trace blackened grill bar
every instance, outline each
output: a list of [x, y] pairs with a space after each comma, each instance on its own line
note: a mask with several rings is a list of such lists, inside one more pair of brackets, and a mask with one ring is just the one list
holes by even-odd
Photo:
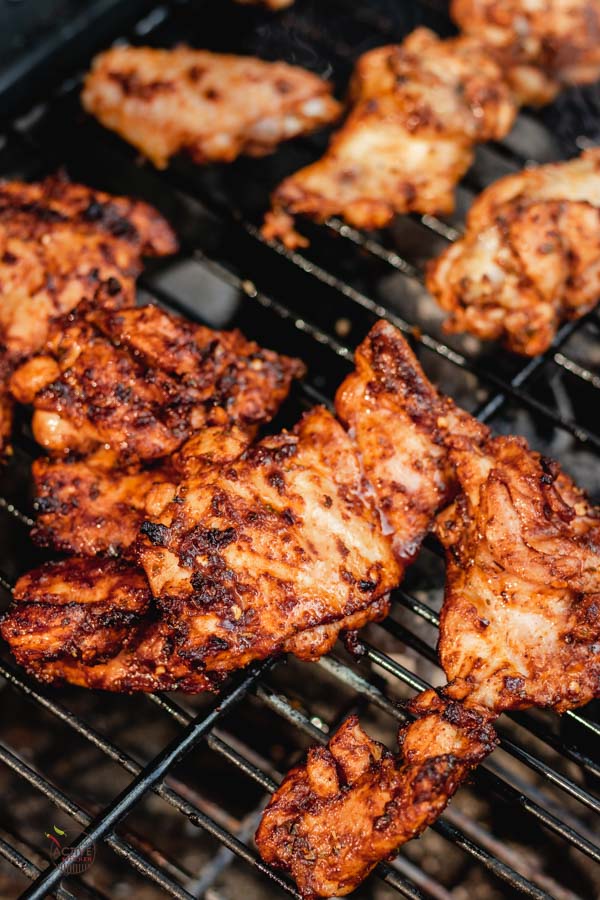
[[[155, 792], [256, 871], [269, 878], [290, 896], [299, 896], [293, 885], [266, 866], [246, 844], [167, 785], [173, 761], [188, 747], [201, 740], [267, 794], [275, 788], [275, 779], [215, 733], [212, 714], [199, 721], [167, 697], [153, 696], [146, 699], [184, 730], [168, 749], [144, 768], [123, 750], [8, 665], [0, 665], [0, 674], [11, 686], [119, 764], [134, 779], [117, 799], [93, 819], [83, 808], [6, 747], [0, 753], [2, 761], [58, 808], [68, 809], [78, 823], [107, 844], [170, 897], [194, 897], [160, 861], [160, 851], [141, 853], [112, 829], [150, 790]], [[600, 436], [576, 417], [568, 418], [529, 393], [549, 367], [568, 372], [594, 389], [599, 388], [595, 374], [564, 351], [569, 339], [587, 325], [598, 330], [598, 313], [564, 327], [546, 355], [520, 365], [509, 377], [497, 376], [494, 356], [480, 361], [441, 342], [392, 308], [303, 255], [264, 243], [252, 219], [200, 187], [179, 171], [160, 174], [160, 188], [167, 200], [174, 190], [198, 201], [229, 228], [239, 229], [269, 253], [285, 259], [289, 280], [299, 273], [322, 284], [331, 295], [339, 294], [339, 305], [351, 322], [357, 309], [359, 328], [377, 316], [384, 316], [414, 338], [416, 344], [491, 388], [478, 410], [481, 420], [491, 421], [507, 406], [523, 406], [592, 451], [600, 450]], [[352, 359], [353, 348], [314, 317], [306, 317], [286, 298], [286, 278], [281, 279], [281, 293], [261, 287], [261, 268], [238, 271], [236, 254], [214, 257], [201, 245], [187, 245], [186, 252], [196, 265], [261, 309], [285, 349], [285, 336], [297, 331], [325, 370], [334, 357], [342, 365]], [[498, 796], [510, 811], [517, 808], [593, 859], [600, 859], [600, 849], [572, 825], [573, 813], [565, 811], [564, 820], [510, 783], [504, 776], [483, 767], [474, 780], [480, 794]], [[315, 741], [326, 742], [327, 732], [270, 686], [259, 669], [246, 674], [220, 697], [222, 708], [253, 694], [263, 706]], [[544, 879], [525, 877], [443, 817], [433, 828], [485, 867], [504, 883], [527, 897], [551, 897]], [[420, 268], [376, 238], [361, 234], [334, 220], [321, 227], [343, 239], [345, 253], [366, 253], [400, 277], [421, 281]], [[544, 780], [591, 810], [599, 808], [594, 795], [506, 735], [503, 748]], [[337, 658], [323, 659], [319, 668], [396, 720], [400, 716], [398, 708], [364, 670], [360, 675]], [[2, 838], [0, 854], [35, 882], [24, 896], [41, 897], [55, 891], [62, 897], [72, 896], [60, 883], [61, 872], [52, 865], [42, 871]], [[36, 122], [31, 128], [22, 118], [18, 130], [8, 129], [7, 143], [25, 144], [32, 164], [44, 171], [64, 161], [69, 164], [78, 151], [77, 128], [72, 128], [68, 159], [62, 160], [36, 140]], [[164, 28], [170, 41], [177, 38], [178, 16], [186, 3], [157, 7], [127, 38], [132, 42], [161, 41]], [[593, 776], [598, 766], [575, 744], [563, 742], [533, 716], [520, 716], [519, 723], [539, 739]], [[330, 16], [345, 8], [349, 17], [374, 31], [369, 37], [370, 47], [383, 40], [400, 37], [383, 16], [339, 0], [330, 0]], [[415, 692], [428, 683], [368, 641], [364, 642], [365, 656], [377, 668]], [[432, 877], [412, 878], [387, 865], [378, 867], [378, 874], [402, 896], [413, 898], [431, 896], [426, 888]], [[417, 656], [435, 662], [435, 652], [425, 641], [392, 618], [379, 626], [405, 647], [412, 647]], [[143, 277], [141, 287], [165, 305], [202, 319], [201, 311], [193, 310], [173, 291], [155, 283], [151, 274]], [[395, 593], [395, 609], [405, 608], [430, 625], [437, 626], [437, 612], [405, 589]], [[332, 44], [326, 32], [311, 20], [302, 0], [298, 0], [291, 22], [304, 23], [303, 33], [314, 35], [324, 47]], [[331, 400], [318, 382], [310, 380], [298, 389], [302, 407]], [[445, 239], [457, 238], [454, 226], [423, 215], [417, 226]], [[600, 726], [573, 711], [564, 718], [594, 739], [600, 738]], [[40, 114], [52, 122], [55, 107], [78, 88], [72, 78]], [[31, 519], [11, 498], [0, 498], [0, 508], [25, 527]], [[524, 161], [506, 146], [501, 149], [512, 170], [520, 168]], [[351, 46], [338, 40], [331, 54], [347, 53]], [[11, 579], [2, 573], [0, 584], [8, 592]], [[89, 181], [99, 177], [89, 162]], [[309, 677], [318, 678], [316, 666], [311, 667]], [[206, 2], [196, 9], [208, 10], [213, 4]], [[249, 17], [250, 24], [265, 21]]]

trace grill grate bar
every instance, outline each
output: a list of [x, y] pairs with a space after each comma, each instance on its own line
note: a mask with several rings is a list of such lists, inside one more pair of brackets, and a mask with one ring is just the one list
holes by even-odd
[[[141, 772], [141, 766], [128, 755], [58, 703], [43, 693], [34, 685], [23, 678], [11, 667], [5, 664], [0, 664], [0, 675], [26, 696], [33, 702], [61, 720], [112, 760], [134, 776]], [[153, 789], [164, 799], [182, 812], [196, 824], [203, 828], [247, 861], [263, 870], [266, 869], [262, 861], [250, 854], [245, 846], [232, 844], [228, 833], [191, 803], [163, 784], [159, 784]], [[229, 746], [215, 737], [213, 732], [208, 732], [206, 743], [260, 783], [264, 781], [267, 790], [273, 790], [274, 783], [267, 775], [238, 754]], [[194, 720], [192, 716], [185, 713], [165, 698], [154, 695], [148, 695], [158, 706], [166, 711], [181, 724], [191, 726]], [[292, 890], [287, 882], [281, 881], [281, 886], [294, 896], [299, 896]], [[262, 671], [273, 662], [264, 664]]]
[[[34, 880], [40, 873], [40, 869], [2, 838], [0, 836], [0, 855], [31, 880]], [[63, 887], [59, 887], [56, 891], [56, 897], [60, 900], [77, 900], [74, 894]]]
[[[44, 795], [59, 809], [66, 813], [81, 826], [87, 828], [92, 820], [90, 816], [78, 805], [69, 799], [66, 795], [9, 750], [0, 744], [0, 760], [14, 772]], [[194, 900], [193, 896], [149, 862], [129, 845], [115, 835], [108, 835], [105, 840], [106, 844], [119, 855], [124, 858], [136, 869], [154, 882], [171, 896], [183, 900]], [[40, 877], [38, 872], [35, 877]]]
[[[249, 687], [273, 662], [267, 662], [254, 669], [226, 694], [221, 696], [212, 711], [198, 721], [191, 720], [183, 734], [144, 769], [73, 715], [23, 680], [9, 667], [0, 664], [0, 674], [34, 701], [54, 714], [135, 776], [132, 782], [110, 807], [94, 818], [84, 834], [73, 846], [74, 851], [84, 852], [91, 843], [112, 834], [112, 829], [137, 801], [151, 789], [180, 810], [197, 825], [203, 828], [256, 868], [274, 878], [283, 889], [295, 896], [300, 896], [286, 881], [270, 871], [264, 863], [244, 845], [190, 803], [160, 782], [164, 774], [209, 731], [214, 723], [245, 696]], [[22, 896], [44, 898], [61, 876], [61, 867], [53, 867], [40, 874], [33, 886]]]

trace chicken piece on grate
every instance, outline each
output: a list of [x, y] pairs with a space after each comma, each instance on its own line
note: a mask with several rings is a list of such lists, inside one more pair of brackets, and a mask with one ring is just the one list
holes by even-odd
[[172, 254], [178, 249], [175, 236], [162, 216], [148, 204], [125, 197], [115, 197], [56, 176], [37, 183], [7, 182], [0, 185], [0, 341], [11, 359], [26, 358], [43, 347], [51, 321], [68, 313], [83, 299], [94, 295], [99, 284], [115, 277], [128, 299], [133, 302], [135, 279], [141, 269], [141, 257]]
[[[413, 712], [427, 716], [401, 732], [403, 755], [394, 757], [368, 738], [354, 721], [345, 724], [331, 739], [327, 749], [310, 750], [307, 764], [292, 771], [272, 798], [256, 836], [263, 859], [291, 873], [305, 897], [342, 895], [354, 889], [376, 864], [435, 820], [466, 775], [494, 748], [493, 721], [505, 710], [541, 706], [564, 712], [600, 696], [600, 514], [556, 464], [531, 451], [523, 439], [514, 437], [490, 438], [467, 418], [467, 427], [446, 426], [437, 436], [437, 445], [458, 496], [437, 518], [436, 531], [447, 551], [447, 582], [440, 629], [440, 659], [449, 683], [440, 693], [426, 692], [412, 701]], [[415, 400], [414, 422], [427, 425], [415, 415], [418, 408], [436, 407], [424, 376], [415, 377], [415, 362], [405, 355], [405, 364], [395, 366], [382, 354], [379, 378], [374, 378], [367, 340], [357, 355], [357, 374], [349, 379], [368, 385], [374, 417], [382, 415], [377, 386], [382, 383], [406, 414]], [[382, 449], [377, 435], [386, 431], [375, 417], [361, 445], [365, 470], [377, 490], [377, 478], [369, 464], [368, 448]], [[415, 497], [426, 496], [428, 505], [450, 499], [446, 490], [411, 496], [409, 521], [419, 523], [413, 512]], [[452, 730], [476, 721], [481, 729], [473, 742], [471, 731], [452, 742]], [[431, 484], [431, 456], [415, 445], [414, 459], [426, 459], [423, 473], [426, 484]], [[409, 469], [404, 469], [400, 483], [415, 485]], [[390, 327], [379, 324], [374, 331], [377, 338]]]
[[186, 442], [178, 453], [159, 464], [123, 463], [112, 453], [101, 450], [86, 459], [50, 460], [44, 457], [35, 461], [32, 470], [36, 493], [36, 523], [31, 535], [36, 544], [81, 556], [130, 556], [141, 525], [147, 515], [151, 515], [163, 497], [172, 495], [175, 483], [183, 476], [199, 475], [204, 469], [233, 460], [243, 452], [250, 439], [248, 431], [232, 426], [226, 427], [212, 426], [205, 429]]
[[22, 577], [15, 587], [13, 604], [2, 620], [0, 630], [19, 663], [38, 680], [54, 684], [65, 682], [89, 688], [126, 692], [132, 691], [181, 690], [195, 692], [214, 688], [214, 682], [179, 656], [173, 644], [171, 629], [166, 626], [155, 607], [143, 571], [115, 560], [97, 560], [73, 557], [56, 563], [48, 563]]
[[344, 125], [334, 136], [325, 157], [285, 179], [272, 195], [272, 211], [266, 217], [263, 233], [267, 238], [279, 238], [290, 248], [307, 243], [294, 229], [293, 216], [302, 214], [321, 222], [334, 215], [340, 215], [350, 224], [360, 228], [378, 228], [387, 225], [395, 214], [415, 211], [432, 214], [450, 213], [454, 205], [454, 186], [472, 163], [475, 143], [503, 137], [511, 128], [517, 109], [499, 67], [473, 39], [464, 37], [441, 40], [432, 32], [421, 27], [408, 36], [401, 45], [386, 46], [367, 52], [358, 60], [351, 87], [352, 109]]
[[211, 671], [228, 671], [285, 649], [290, 641], [295, 643], [294, 652], [303, 658], [317, 658], [331, 647], [340, 629], [353, 628], [387, 614], [387, 594], [401, 580], [402, 568], [395, 562], [389, 540], [381, 533], [377, 511], [366, 489], [355, 447], [338, 422], [324, 409], [318, 408], [305, 415], [294, 431], [263, 439], [232, 463], [182, 481], [163, 513], [144, 523], [137, 553], [157, 602], [173, 629], [182, 654]]
[[257, 846], [264, 860], [290, 873], [305, 898], [346, 895], [359, 885], [379, 861], [386, 858], [402, 844], [419, 834], [439, 816], [452, 796], [474, 767], [494, 749], [497, 739], [486, 712], [463, 708], [459, 703], [440, 700], [432, 690], [412, 702], [412, 711], [420, 718], [400, 729], [399, 737], [400, 754], [394, 755], [365, 733], [354, 716], [346, 720], [325, 746], [309, 749], [306, 763], [290, 771], [266, 808], [256, 836]]
[[496, 715], [504, 710], [547, 706], [561, 713], [600, 696], [600, 513], [554, 462], [532, 452], [522, 438], [498, 436], [481, 449], [459, 441], [451, 456], [462, 490], [453, 504], [438, 517], [437, 534], [447, 550], [446, 594], [441, 617], [439, 654], [449, 682], [445, 695], [490, 708]]
[[389, 323], [379, 320], [355, 352], [355, 371], [343, 382], [336, 395], [336, 410], [341, 421], [347, 426], [360, 453], [364, 472], [373, 489], [385, 531], [391, 534], [397, 558], [405, 564], [413, 560], [437, 512], [456, 489], [456, 479], [448, 458], [448, 443], [460, 435], [476, 444], [484, 442], [489, 434], [488, 429], [458, 407], [448, 398], [441, 396], [430, 383], [401, 333]]
[[[148, 579], [152, 600], [136, 611], [127, 634], [113, 632], [107, 579], [122, 570], [127, 586], [132, 570], [113, 568], [115, 562], [75, 559], [31, 573], [18, 582], [13, 606], [3, 621], [2, 632], [22, 664], [38, 677], [115, 690], [154, 690], [158, 684], [146, 667], [161, 666], [161, 687], [193, 691], [216, 686], [229, 672], [255, 660], [287, 650], [304, 659], [316, 659], [331, 649], [341, 631], [351, 631], [388, 614], [388, 593], [400, 580], [403, 572], [394, 558], [389, 540], [381, 533], [377, 511], [365, 489], [361, 468], [351, 440], [330, 413], [320, 408], [306, 414], [294, 432], [267, 438], [246, 450], [238, 459], [197, 469], [177, 485], [159, 485], [151, 503], [164, 509], [142, 525], [137, 554]], [[77, 651], [83, 636], [98, 630], [103, 659]], [[90, 599], [99, 594], [107, 600], [98, 608], [76, 592], [78, 581], [86, 583]], [[56, 621], [55, 640], [38, 643], [43, 622]], [[72, 599], [62, 619], [58, 595]], [[120, 599], [113, 609], [114, 620], [119, 621]]]
[[524, 104], [539, 105], [549, 103], [562, 88], [569, 85], [592, 83], [600, 77], [600, 2], [595, 0], [487, 0], [452, 0], [451, 15], [462, 31], [483, 43], [498, 62], [520, 102]]
[[443, 308], [452, 314], [445, 326], [449, 332], [467, 331], [483, 339], [502, 339], [508, 348], [518, 353], [533, 356], [545, 351], [550, 345], [560, 324], [566, 320], [581, 317], [596, 305], [600, 296], [600, 149], [594, 148], [571, 161], [535, 167], [501, 179], [485, 190], [475, 202], [468, 215], [466, 235], [446, 250], [439, 259], [430, 264], [427, 279], [428, 288]]
[[166, 167], [170, 157], [181, 151], [187, 152], [196, 163], [230, 162], [241, 154], [260, 156], [272, 152], [280, 142], [312, 131], [338, 118], [341, 106], [332, 96], [330, 84], [307, 70], [280, 62], [266, 62], [256, 58], [221, 54], [181, 47], [169, 50], [144, 47], [117, 47], [98, 55], [86, 79], [82, 97], [83, 106], [104, 125], [135, 146], [159, 168]]
[[35, 437], [52, 455], [87, 454], [106, 444], [121, 458], [131, 461], [157, 459], [175, 453], [190, 436], [208, 426], [236, 424], [252, 433], [260, 424], [272, 418], [289, 391], [292, 380], [305, 372], [302, 362], [263, 349], [237, 331], [217, 332], [150, 305], [139, 308], [110, 310], [82, 307], [54, 329], [45, 356], [35, 357], [15, 372], [10, 383], [15, 398], [35, 407], [32, 425]]
[[177, 241], [166, 221], [148, 204], [128, 198], [114, 196], [71, 182], [60, 176], [52, 176], [39, 183], [7, 182], [0, 184], [0, 345], [2, 370], [0, 374], [0, 453], [8, 445], [12, 423], [12, 401], [6, 389], [11, 368], [43, 347], [53, 321], [74, 309], [81, 300], [101, 293], [105, 304], [114, 306], [125, 301], [133, 302], [135, 295], [135, 279], [140, 271], [142, 256], [166, 255], [177, 251]]
[[[72, 557], [60, 562], [46, 564], [22, 577], [15, 586], [13, 604], [1, 621], [0, 632], [9, 645], [18, 663], [39, 680], [51, 684], [70, 683], [82, 687], [118, 692], [173, 690], [191, 693], [217, 690], [229, 672], [228, 666], [211, 667], [211, 661], [220, 647], [207, 645], [206, 665], [200, 654], [190, 654], [184, 635], [186, 622], [178, 629], [154, 600], [143, 572], [134, 566], [117, 560]], [[331, 649], [341, 629], [355, 630], [367, 622], [387, 615], [388, 601], [383, 597], [345, 619], [303, 630], [277, 645], [275, 649], [294, 653], [303, 658], [316, 658]]]

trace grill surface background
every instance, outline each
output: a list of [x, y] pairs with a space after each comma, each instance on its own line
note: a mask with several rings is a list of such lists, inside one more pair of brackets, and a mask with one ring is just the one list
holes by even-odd
[[[43, 690], [17, 670], [5, 650], [0, 661], [4, 713], [0, 727], [0, 787], [5, 801], [0, 812], [0, 897], [44, 897], [56, 889], [60, 897], [177, 897], [298, 896], [293, 887], [259, 860], [250, 840], [267, 795], [310, 741], [324, 741], [350, 711], [358, 711], [366, 728], [392, 746], [402, 714], [397, 702], [442, 677], [435, 664], [435, 629], [443, 585], [443, 566], [434, 545], [425, 549], [396, 596], [391, 618], [363, 632], [365, 656], [356, 664], [343, 650], [317, 664], [270, 662], [246, 670], [225, 687], [220, 697], [112, 696], [68, 689]], [[334, 220], [325, 227], [305, 226], [312, 245], [300, 255], [264, 243], [256, 231], [269, 191], [282, 176], [321, 154], [326, 135], [296, 141], [266, 159], [200, 169], [178, 159], [164, 174], [137, 163], [135, 152], [84, 116], [78, 106], [79, 62], [65, 57], [57, 84], [39, 83], [39, 104], [3, 126], [0, 175], [35, 178], [63, 165], [73, 178], [116, 192], [137, 194], [156, 204], [176, 225], [185, 245], [179, 257], [147, 267], [140, 293], [216, 327], [238, 327], [267, 346], [303, 357], [310, 367], [305, 385], [297, 387], [272, 429], [290, 425], [315, 402], [330, 403], [335, 388], [351, 367], [352, 350], [378, 316], [386, 316], [409, 335], [431, 379], [498, 431], [524, 433], [536, 448], [553, 455], [600, 501], [598, 396], [599, 314], [564, 327], [547, 355], [528, 362], [468, 338], [447, 338], [440, 330], [441, 315], [420, 284], [423, 262], [456, 236], [472, 196], [492, 180], [532, 160], [548, 161], [576, 151], [578, 134], [595, 135], [598, 107], [596, 91], [570, 92], [538, 116], [523, 115], [503, 146], [480, 147], [475, 165], [460, 188], [457, 215], [445, 223], [430, 217], [403, 217], [384, 234], [362, 235]], [[597, 812], [599, 725], [590, 707], [562, 717], [533, 712], [501, 719], [502, 744], [433, 829], [404, 848], [395, 863], [380, 866], [357, 897], [546, 897], [569, 898], [600, 896], [600, 849], [593, 832]], [[216, 1], [147, 5], [148, 15], [127, 34], [115, 30], [112, 37], [165, 46], [184, 39], [198, 47], [286, 59], [331, 77], [342, 91], [355, 58], [371, 46], [397, 39], [420, 23], [449, 33], [444, 3], [400, 4], [391, 1], [304, 0], [278, 17]], [[44, 557], [27, 539], [31, 504], [26, 471], [36, 450], [23, 417], [14, 459], [0, 475], [1, 576], [5, 603], [10, 582]], [[94, 840], [98, 859], [86, 874], [59, 881], [43, 835], [56, 821], [74, 845]], [[100, 33], [88, 35], [89, 44], [106, 40]]]

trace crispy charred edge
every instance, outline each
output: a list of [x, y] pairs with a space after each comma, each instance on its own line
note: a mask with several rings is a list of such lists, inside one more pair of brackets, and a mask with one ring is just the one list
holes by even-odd
[[[104, 232], [114, 238], [132, 244], [142, 256], [154, 256], [171, 255], [179, 249], [177, 237], [166, 219], [151, 205], [143, 201], [124, 196], [113, 195], [71, 181], [63, 170], [38, 183], [0, 182], [0, 221], [20, 216], [30, 220], [33, 225], [38, 224], [48, 226], [60, 224]], [[31, 196], [39, 188], [39, 197]]]
[[[52, 460], [42, 456], [32, 463], [32, 476], [35, 488], [34, 508], [37, 517], [29, 536], [36, 545], [60, 552], [84, 556], [135, 557], [132, 548], [145, 515], [145, 500], [156, 485], [167, 484], [177, 477], [177, 472], [155, 466], [132, 465], [124, 469], [120, 466], [112, 468], [89, 465], [86, 471], [80, 471], [87, 461], [69, 457], [63, 460]], [[131, 479], [136, 495], [109, 503], [111, 491], [117, 487], [120, 479]], [[97, 498], [102, 502], [100, 508], [94, 503]]]
[[[13, 602], [0, 621], [0, 632], [20, 665], [39, 681], [54, 685], [69, 683], [82, 687], [120, 692], [175, 690], [192, 693], [217, 690], [224, 677], [219, 673], [206, 674], [201, 667], [194, 668], [178, 659], [175, 644], [153, 601], [142, 571], [117, 560], [93, 560], [75, 557], [55, 563], [47, 563], [19, 579], [13, 591]], [[118, 607], [109, 596], [85, 602], [70, 599], [79, 589], [84, 592], [96, 586], [96, 580], [103, 575], [118, 576], [127, 581], [126, 603]], [[72, 588], [68, 596], [45, 585], [47, 578], [56, 579]], [[26, 646], [18, 646], [22, 639]]]
[[[87, 379], [75, 378], [71, 369], [78, 365], [79, 353], [72, 364], [58, 365], [65, 354], [62, 337], [72, 333], [71, 344], [85, 353], [97, 346], [112, 353], [142, 386], [160, 386], [164, 396], [160, 401], [142, 401], [156, 430], [162, 430], [164, 446], [142, 453], [136, 445], [150, 429], [141, 415], [130, 427], [127, 446], [118, 453], [125, 460], [165, 458], [180, 448], [186, 440], [209, 426], [238, 425], [249, 433], [273, 417], [289, 394], [293, 380], [305, 377], [306, 367], [302, 360], [267, 349], [248, 339], [237, 329], [230, 331], [211, 330], [151, 304], [133, 308], [116, 277], [100, 284], [92, 300], [82, 300], [71, 313], [52, 321], [46, 352], [35, 359], [54, 360], [56, 374], [32, 391], [28, 382], [32, 359], [19, 367], [11, 378], [10, 389], [16, 400], [33, 404], [35, 411], [58, 413], [67, 425], [73, 416], [94, 430], [82, 446], [70, 447], [68, 452], [82, 456], [113, 440], [105, 410], [90, 399]], [[157, 358], [137, 345], [133, 336], [128, 334], [122, 320], [128, 312], [143, 316], [145, 311], [155, 311], [168, 318], [177, 334], [175, 339], [164, 341], [165, 357]], [[126, 399], [121, 405], [107, 404], [106, 408], [117, 421], [117, 428], [125, 429], [130, 402]], [[102, 398], [129, 394], [135, 404], [136, 394], [120, 384], [111, 385], [109, 393], [100, 394]], [[195, 396], [212, 371], [211, 392], [202, 397]], [[185, 356], [194, 358], [196, 371], [186, 371]], [[204, 412], [203, 423], [194, 425], [194, 413]], [[49, 450], [54, 455], [66, 455], [64, 447]], [[90, 378], [92, 396], [99, 393]], [[125, 413], [120, 420], [117, 415], [120, 411]], [[104, 301], [109, 294], [112, 302]]]
[[[449, 414], [459, 419], [464, 429], [481, 444], [490, 437], [489, 429], [458, 407], [452, 399], [439, 393], [426, 376], [418, 360], [406, 339], [399, 330], [384, 319], [380, 319], [371, 329], [364, 340], [359, 346], [356, 353], [358, 374], [372, 370], [375, 377], [368, 380], [367, 390], [374, 396], [389, 395], [392, 399], [401, 400], [402, 408], [414, 424], [431, 435], [434, 443], [443, 444], [448, 431], [448, 422], [444, 417]], [[343, 383], [337, 391], [340, 399], [344, 388]]]
[[[461, 754], [443, 753], [427, 756], [427, 747], [408, 750], [405, 759], [391, 754], [382, 744], [369, 738], [354, 715], [344, 722], [325, 747], [309, 749], [306, 763], [291, 770], [273, 796], [265, 811], [256, 835], [257, 848], [265, 861], [291, 874], [305, 898], [346, 894], [353, 890], [380, 861], [395, 853], [402, 844], [418, 835], [440, 815], [450, 799], [469, 774], [498, 744], [488, 711], [464, 708], [460, 703], [448, 702], [431, 690], [417, 697], [408, 707], [413, 715], [449, 725], [460, 732], [467, 748]], [[357, 822], [344, 818], [344, 807], [356, 817], [361, 811], [352, 801], [362, 794], [367, 828], [348, 835], [347, 829]], [[399, 731], [399, 745], [406, 748], [417, 720]]]

